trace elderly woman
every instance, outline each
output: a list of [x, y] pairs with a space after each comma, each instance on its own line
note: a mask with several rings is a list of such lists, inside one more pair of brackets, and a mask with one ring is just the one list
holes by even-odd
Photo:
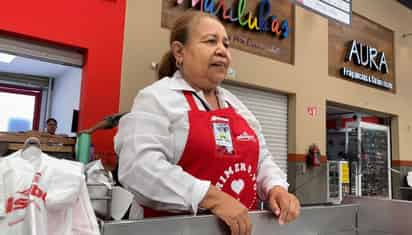
[[257, 197], [268, 202], [273, 213], [278, 217], [281, 224], [289, 222], [298, 216], [300, 209], [299, 202], [295, 196], [287, 192], [286, 176], [272, 160], [264, 140], [259, 123], [250, 111], [232, 94], [219, 86], [226, 76], [231, 60], [228, 35], [224, 27], [215, 17], [202, 13], [188, 12], [177, 20], [171, 32], [170, 43], [170, 50], [163, 58], [159, 68], [159, 81], [141, 90], [135, 99], [131, 112], [120, 120], [118, 133], [115, 138], [115, 149], [120, 158], [119, 178], [121, 183], [133, 191], [141, 204], [145, 206], [144, 217], [169, 215], [176, 213], [196, 213], [200, 210], [208, 210], [224, 221], [230, 228], [233, 234], [251, 234], [252, 224], [247, 212], [256, 209]]

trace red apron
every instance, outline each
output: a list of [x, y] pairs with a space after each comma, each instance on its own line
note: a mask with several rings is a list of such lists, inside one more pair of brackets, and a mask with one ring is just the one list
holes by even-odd
[[[230, 106], [227, 108], [209, 111], [203, 111], [199, 110], [193, 97], [192, 92], [183, 91], [191, 110], [188, 112], [189, 130], [187, 141], [181, 159], [177, 164], [181, 166], [185, 171], [197, 178], [203, 180], [208, 180], [219, 189], [227, 193], [239, 201], [250, 210], [256, 209], [257, 204], [256, 181], [257, 167], [259, 155], [259, 145], [257, 137], [254, 131], [242, 117]], [[145, 217], [154, 217], [172, 215], [171, 213], [156, 211], [145, 207], [144, 214]], [[225, 141], [219, 141], [219, 135], [223, 135]], [[230, 136], [224, 136], [225, 133], [230, 133]]]

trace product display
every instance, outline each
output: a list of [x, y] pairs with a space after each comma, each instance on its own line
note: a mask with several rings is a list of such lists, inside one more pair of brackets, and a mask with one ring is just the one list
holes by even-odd
[[362, 157], [361, 171], [362, 175], [362, 195], [367, 196], [377, 196], [386, 197], [389, 195], [388, 188], [388, 169], [387, 136], [387, 132], [378, 130], [362, 129], [361, 155]]

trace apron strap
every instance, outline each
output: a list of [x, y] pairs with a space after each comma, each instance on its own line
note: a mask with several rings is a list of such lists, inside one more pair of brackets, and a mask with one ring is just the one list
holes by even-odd
[[195, 101], [193, 97], [193, 95], [201, 102], [204, 107], [206, 111], [210, 111], [210, 109], [203, 99], [200, 98], [195, 92], [189, 91], [183, 91], [185, 97], [189, 105], [191, 110], [198, 111], [200, 111], [199, 110]]

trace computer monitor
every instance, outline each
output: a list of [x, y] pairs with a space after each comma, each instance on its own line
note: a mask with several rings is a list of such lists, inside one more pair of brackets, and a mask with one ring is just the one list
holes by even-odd
[[74, 108], [72, 118], [71, 132], [72, 132], [76, 133], [78, 130], [78, 120], [79, 110], [75, 110]]

